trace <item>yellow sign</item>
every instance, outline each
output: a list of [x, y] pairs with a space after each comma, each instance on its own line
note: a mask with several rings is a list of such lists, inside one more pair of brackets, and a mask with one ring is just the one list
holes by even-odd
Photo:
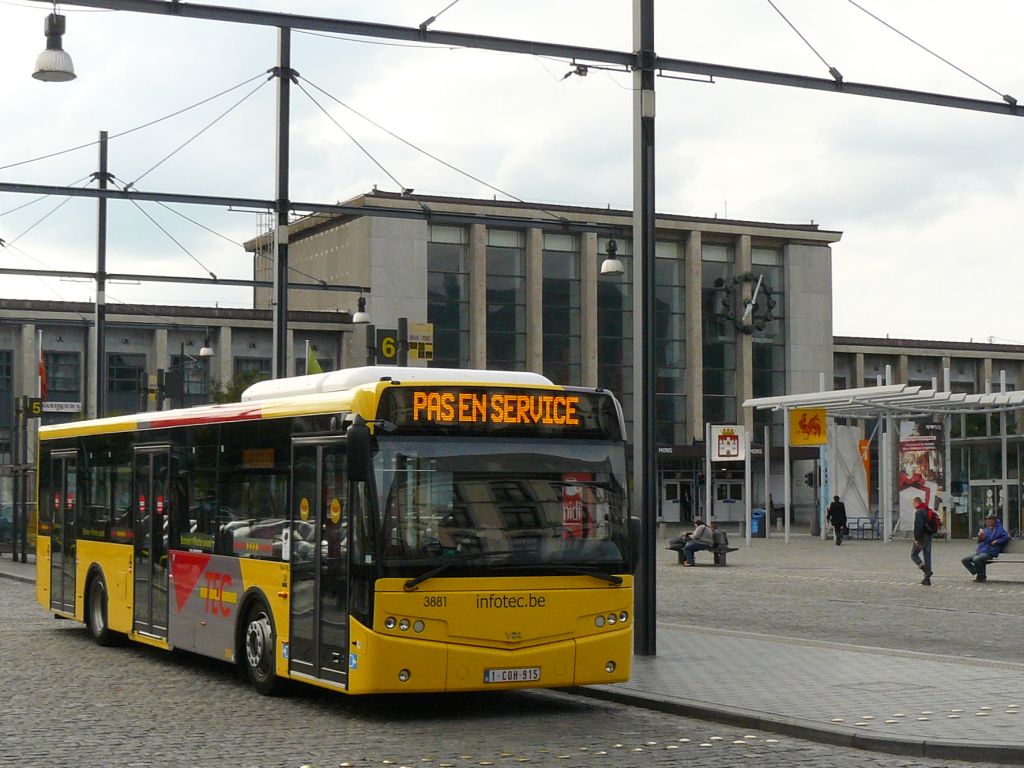
[[308, 499], [304, 496], [300, 501], [300, 519], [303, 521], [308, 521], [310, 508]]
[[789, 445], [794, 446], [819, 446], [827, 443], [827, 417], [825, 409], [794, 409], [789, 412]]
[[408, 329], [408, 343], [409, 357], [413, 359], [429, 360], [433, 360], [433, 343], [434, 339], [433, 328], [433, 324], [429, 323], [410, 323]]

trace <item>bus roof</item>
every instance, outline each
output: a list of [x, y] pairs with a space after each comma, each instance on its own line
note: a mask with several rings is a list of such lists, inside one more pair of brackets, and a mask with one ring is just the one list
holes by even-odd
[[478, 384], [533, 385], [553, 386], [553, 382], [545, 376], [530, 372], [441, 368], [419, 368], [392, 366], [364, 366], [325, 373], [257, 382], [245, 390], [240, 398], [242, 402], [258, 401], [300, 395], [344, 391], [358, 386], [390, 379], [397, 382], [472, 383]]

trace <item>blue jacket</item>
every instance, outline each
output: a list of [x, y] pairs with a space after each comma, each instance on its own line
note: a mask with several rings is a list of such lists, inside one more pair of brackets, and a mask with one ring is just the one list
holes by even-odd
[[991, 528], [985, 527], [977, 548], [977, 554], [987, 554], [994, 558], [998, 556], [1010, 538], [1009, 534], [1004, 529], [1001, 521], [997, 520], [995, 527]]

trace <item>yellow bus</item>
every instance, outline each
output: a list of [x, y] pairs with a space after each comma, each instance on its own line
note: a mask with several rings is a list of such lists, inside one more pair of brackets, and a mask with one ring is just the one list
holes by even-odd
[[37, 599], [55, 615], [84, 622], [98, 644], [128, 639], [165, 649], [181, 649], [237, 663], [258, 691], [270, 694], [283, 680], [294, 679], [352, 694], [557, 687], [626, 681], [630, 675], [634, 570], [638, 556], [638, 519], [628, 514], [622, 407], [608, 391], [558, 386], [533, 373], [385, 367], [377, 366], [261, 382], [247, 389], [240, 402], [67, 423], [40, 428]]

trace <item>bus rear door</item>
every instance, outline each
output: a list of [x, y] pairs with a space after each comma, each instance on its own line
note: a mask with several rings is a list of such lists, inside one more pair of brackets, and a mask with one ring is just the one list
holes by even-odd
[[167, 539], [169, 519], [169, 447], [136, 448], [134, 459], [135, 514], [133, 628], [135, 632], [162, 639], [167, 639], [168, 611], [168, 574]]
[[51, 537], [51, 561], [50, 568], [51, 590], [51, 610], [73, 614], [75, 610], [76, 566], [77, 457], [76, 451], [53, 452], [51, 460], [51, 483], [52, 499], [46, 501], [53, 504], [53, 521]]
[[348, 649], [349, 582], [348, 553], [349, 512], [346, 508], [347, 492], [345, 455], [341, 443], [294, 441], [292, 458], [291, 563], [290, 671], [342, 685], [346, 684], [349, 658]]

